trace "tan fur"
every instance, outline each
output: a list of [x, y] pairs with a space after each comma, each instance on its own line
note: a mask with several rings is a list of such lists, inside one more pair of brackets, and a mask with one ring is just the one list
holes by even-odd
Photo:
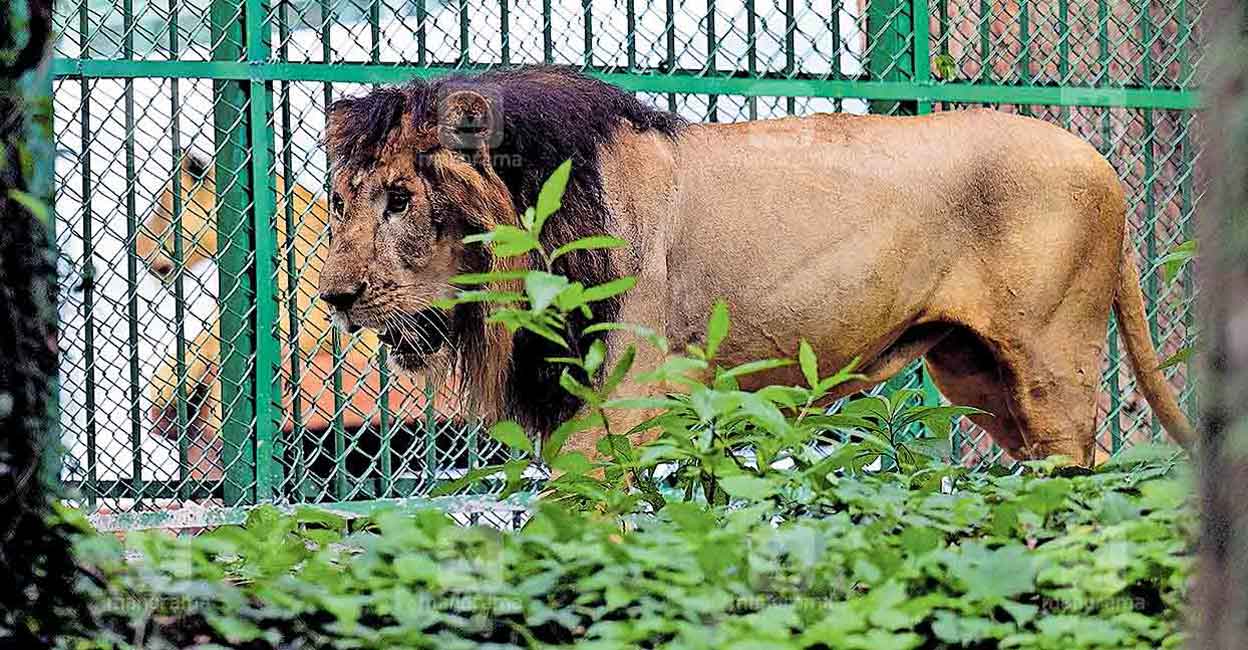
[[[1124, 257], [1125, 205], [1121, 186], [1111, 166], [1091, 146], [1045, 122], [988, 111], [968, 111], [913, 118], [824, 116], [692, 129], [680, 143], [672, 237], [666, 242], [668, 311], [665, 330], [678, 343], [699, 340], [702, 316], [717, 297], [727, 298], [734, 317], [734, 335], [722, 351], [726, 365], [761, 357], [794, 356], [799, 338], [812, 342], [827, 373], [859, 357], [869, 382], [845, 388], [852, 391], [886, 379], [922, 355], [942, 392], [954, 402], [982, 407], [994, 416], [975, 418], [1013, 457], [1031, 458], [1060, 453], [1086, 465], [1094, 460], [1094, 406], [1106, 322], [1111, 304], [1120, 312], [1134, 367], [1146, 396], [1176, 440], [1191, 441], [1191, 430], [1160, 375], [1144, 321], [1134, 261]], [[750, 378], [749, 386], [802, 381], [794, 368]]]
[[[916, 358], [924, 358], [938, 387], [954, 403], [980, 407], [993, 414], [974, 418], [1015, 458], [1063, 454], [1085, 465], [1094, 461], [1095, 395], [1109, 309], [1116, 308], [1142, 390], [1173, 437], [1186, 444], [1192, 432], [1160, 374], [1145, 325], [1134, 261], [1125, 256], [1125, 207], [1122, 188], [1111, 166], [1088, 143], [1043, 121], [984, 110], [906, 118], [832, 115], [721, 125], [689, 125], [673, 140], [623, 127], [601, 156], [604, 189], [614, 222], [609, 230], [633, 243], [615, 259], [639, 283], [622, 304], [620, 320], [646, 325], [666, 334], [676, 348], [703, 340], [705, 316], [718, 298], [728, 301], [733, 332], [721, 350], [719, 364], [727, 366], [761, 358], [794, 357], [802, 338], [812, 343], [826, 375], [858, 358], [867, 380], [846, 388], [842, 395], [884, 381]], [[457, 201], [473, 202], [480, 224], [515, 223], [514, 213], [503, 215], [497, 180], [448, 163], [444, 183], [412, 182], [413, 194], [454, 193]], [[394, 279], [367, 246], [377, 229], [371, 215], [337, 235], [329, 266], [345, 269], [342, 278]], [[489, 367], [481, 376], [505, 372], [507, 339], [480, 334], [467, 352]], [[417, 292], [443, 286], [454, 263], [403, 271], [400, 283]], [[742, 388], [804, 383], [798, 369], [789, 367], [747, 377]], [[401, 299], [358, 314], [358, 325], [377, 327], [381, 314], [412, 303]], [[434, 143], [398, 136], [400, 151], [426, 151]], [[627, 334], [611, 333], [607, 345], [615, 356], [632, 340]], [[638, 364], [640, 369], [661, 363], [661, 355], [648, 351]], [[599, 431], [568, 443], [589, 451]], [[454, 258], [464, 251], [454, 243], [431, 243]], [[653, 392], [664, 388], [627, 385], [622, 392]], [[358, 191], [340, 177], [335, 190], [348, 194]], [[374, 209], [348, 198], [348, 211]], [[465, 188], [491, 196], [474, 203]], [[638, 420], [611, 422], [617, 432]], [[383, 156], [377, 175], [394, 165]]]

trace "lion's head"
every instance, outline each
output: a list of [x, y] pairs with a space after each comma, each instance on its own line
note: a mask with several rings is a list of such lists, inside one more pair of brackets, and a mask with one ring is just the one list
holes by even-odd
[[[627, 92], [569, 70], [549, 67], [530, 67], [469, 77], [453, 77], [376, 90], [366, 96], [339, 100], [330, 107], [326, 142], [332, 167], [331, 246], [320, 281], [321, 297], [334, 308], [336, 320], [345, 328], [374, 328], [391, 347], [394, 362], [404, 370], [422, 369], [441, 351], [459, 365], [470, 395], [486, 417], [513, 416], [536, 430], [546, 431], [576, 406], [557, 386], [557, 373], [541, 360], [552, 355], [539, 338], [488, 325], [480, 305], [462, 305], [448, 313], [432, 307], [435, 300], [453, 296], [452, 275], [491, 271], [501, 267], [525, 268], [529, 260], [496, 259], [482, 247], [463, 245], [464, 237], [506, 224], [518, 225], [518, 215], [534, 202], [544, 179], [567, 158], [574, 164], [561, 211], [543, 229], [544, 244], [552, 247], [586, 235], [608, 232], [610, 216], [603, 194], [599, 160], [621, 128], [674, 135], [681, 119], [643, 104]], [[562, 258], [556, 270], [588, 286], [629, 273], [602, 251], [580, 251]], [[617, 304], [599, 306], [595, 320], [612, 320]]]
[[[181, 234], [182, 260], [186, 268], [214, 259], [217, 248], [217, 232], [215, 226], [215, 185], [210, 162], [192, 153], [183, 158], [177, 181], [171, 181], [165, 185], [153, 207], [136, 236], [135, 245], [138, 257], [146, 262], [149, 270], [162, 281], [171, 278], [175, 270], [176, 237]], [[180, 192], [174, 192], [174, 182], [180, 183]]]

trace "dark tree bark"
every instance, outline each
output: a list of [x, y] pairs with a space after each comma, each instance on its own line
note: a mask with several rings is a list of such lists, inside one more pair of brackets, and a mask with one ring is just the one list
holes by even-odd
[[[53, 392], [56, 371], [55, 260], [50, 237], [50, 207], [38, 188], [32, 188], [32, 153], [48, 149], [48, 143], [35, 140], [48, 137], [47, 101], [23, 97], [21, 77], [42, 65], [50, 36], [51, 0], [30, 0], [29, 4], [4, 2], [0, 8], [0, 647], [47, 648], [61, 617], [73, 609], [71, 584], [74, 568], [64, 527], [49, 521], [55, 490], [56, 449]], [[31, 119], [32, 113], [43, 113], [43, 119]]]
[[1210, 189], [1200, 208], [1199, 224], [1202, 333], [1204, 348], [1200, 366], [1202, 446], [1199, 453], [1203, 512], [1198, 583], [1193, 605], [1194, 647], [1218, 650], [1243, 649], [1248, 641], [1248, 32], [1248, 5], [1241, 0], [1214, 0], [1206, 10], [1208, 43], [1207, 60], [1210, 81], [1205, 90], [1207, 109], [1201, 129], [1206, 146], [1201, 165]]

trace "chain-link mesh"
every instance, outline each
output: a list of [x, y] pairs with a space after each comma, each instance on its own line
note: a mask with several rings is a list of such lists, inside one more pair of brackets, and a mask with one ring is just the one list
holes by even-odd
[[[319, 143], [328, 102], [405, 76], [537, 62], [571, 64], [631, 85], [643, 99], [698, 121], [735, 121], [820, 112], [916, 113], [988, 104], [1061, 124], [1097, 146], [1114, 164], [1126, 186], [1153, 334], [1165, 358], [1192, 342], [1191, 271], [1168, 283], [1159, 270], [1160, 258], [1186, 237], [1197, 197], [1191, 92], [1199, 59], [1196, 26], [1203, 4], [1189, 0], [679, 0], [336, 0], [271, 2], [82, 0], [59, 4], [55, 94], [58, 146], [57, 226], [66, 288], [61, 297], [62, 419], [68, 453], [65, 480], [79, 487], [84, 505], [97, 512], [156, 511], [192, 503], [230, 507], [262, 501], [327, 503], [427, 495], [438, 483], [501, 456], [461, 401], [454, 377], [410, 379], [390, 372], [376, 338], [337, 334], [314, 295], [326, 245], [326, 161]], [[1162, 434], [1139, 396], [1111, 322], [1100, 406], [1100, 445], [1107, 454]], [[1001, 459], [983, 432], [963, 422], [956, 441], [956, 458], [976, 467]], [[1167, 370], [1189, 408], [1192, 388], [1183, 363]], [[889, 385], [925, 386], [917, 366]]]

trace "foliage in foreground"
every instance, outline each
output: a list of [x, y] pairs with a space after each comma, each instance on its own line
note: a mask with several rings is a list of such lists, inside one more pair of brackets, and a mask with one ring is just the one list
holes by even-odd
[[[79, 545], [80, 557], [98, 577], [83, 583], [107, 632], [63, 639], [64, 648], [185, 647], [197, 642], [252, 648], [466, 648], [470, 647], [711, 648], [1131, 648], [1179, 647], [1182, 604], [1191, 568], [1186, 541], [1195, 523], [1182, 470], [1155, 461], [1075, 476], [1042, 475], [960, 475], [953, 493], [899, 472], [844, 478], [789, 495], [789, 516], [778, 516], [774, 499], [742, 499], [730, 508], [679, 502], [622, 529], [616, 521], [545, 504], [519, 533], [458, 526], [438, 511], [386, 512], [351, 522], [312, 509], [285, 516], [270, 508], [256, 509], [243, 527], [226, 527], [194, 539], [172, 539], [161, 533], [132, 533], [123, 543], [110, 536], [87, 536]], [[124, 548], [139, 561], [123, 561]]]
[[53, 33], [51, 0], [5, 3], [0, 9], [0, 312], [12, 315], [0, 322], [0, 647], [38, 647], [46, 640], [24, 623], [27, 610], [45, 612], [48, 622], [57, 620], [52, 612], [73, 614], [76, 604], [68, 586], [74, 573], [65, 529], [46, 520], [59, 491], [56, 484], [58, 439], [54, 409], [57, 370], [56, 257], [52, 242], [49, 204], [52, 139], [51, 99], [42, 92], [37, 71]]

